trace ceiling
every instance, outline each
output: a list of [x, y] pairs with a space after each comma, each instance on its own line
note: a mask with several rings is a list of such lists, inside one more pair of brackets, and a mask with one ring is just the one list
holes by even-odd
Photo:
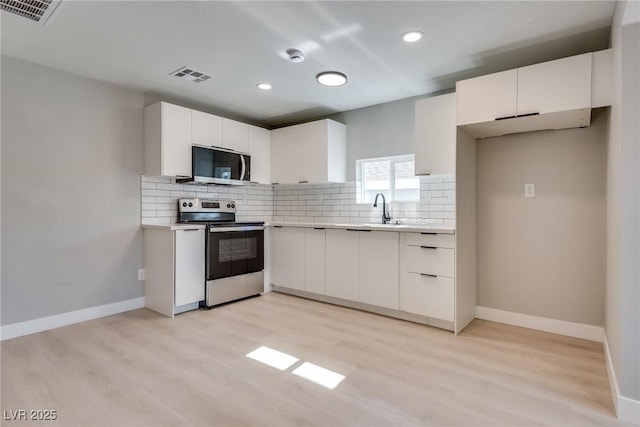
[[[585, 52], [607, 48], [615, 1], [609, 1], [298, 1], [137, 1], [63, 0], [45, 26], [5, 12], [1, 13], [1, 54], [145, 91], [149, 98], [165, 99], [195, 108], [269, 127], [278, 127], [335, 113], [410, 97], [453, 89], [457, 80]], [[345, 86], [334, 88], [321, 86], [315, 80], [316, 74], [326, 70], [340, 70], [350, 78]], [[215, 76], [206, 82], [194, 83], [168, 75], [184, 65]], [[412, 44], [402, 41], [401, 34], [414, 29], [424, 32], [424, 39]], [[284, 52], [289, 48], [299, 48], [306, 56], [302, 63], [291, 63]], [[258, 82], [272, 83], [273, 90], [263, 92], [255, 87]]]

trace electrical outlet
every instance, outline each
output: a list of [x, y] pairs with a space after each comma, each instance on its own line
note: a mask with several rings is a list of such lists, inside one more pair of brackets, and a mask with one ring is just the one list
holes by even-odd
[[525, 197], [530, 198], [535, 197], [535, 184], [525, 184]]
[[144, 281], [145, 279], [145, 269], [143, 268], [139, 269], [138, 270], [138, 280], [140, 281]]

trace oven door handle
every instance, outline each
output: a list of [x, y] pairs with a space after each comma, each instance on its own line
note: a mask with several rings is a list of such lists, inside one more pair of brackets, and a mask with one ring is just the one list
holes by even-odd
[[244, 227], [211, 227], [209, 230], [210, 233], [223, 232], [229, 232], [252, 231], [262, 231], [264, 230], [264, 226], [248, 226]]

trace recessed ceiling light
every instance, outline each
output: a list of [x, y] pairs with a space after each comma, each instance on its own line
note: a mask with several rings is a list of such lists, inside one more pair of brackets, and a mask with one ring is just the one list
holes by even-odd
[[334, 71], [326, 71], [328, 72], [323, 72], [317, 75], [316, 78], [319, 83], [326, 86], [331, 86], [333, 87], [345, 85], [347, 81], [346, 75], [340, 72]]
[[265, 83], [258, 83], [257, 86], [259, 89], [264, 90], [270, 90], [272, 88], [271, 84]]
[[424, 34], [420, 31], [411, 31], [407, 32], [402, 35], [402, 39], [406, 42], [415, 42], [421, 39], [423, 35]]

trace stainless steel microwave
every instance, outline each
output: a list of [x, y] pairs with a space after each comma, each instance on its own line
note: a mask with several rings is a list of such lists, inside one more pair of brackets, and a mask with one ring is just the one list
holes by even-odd
[[250, 169], [251, 163], [249, 155], [226, 149], [194, 145], [192, 147], [192, 177], [187, 181], [192, 181], [195, 183], [208, 183], [237, 185], [248, 184], [250, 181]]

